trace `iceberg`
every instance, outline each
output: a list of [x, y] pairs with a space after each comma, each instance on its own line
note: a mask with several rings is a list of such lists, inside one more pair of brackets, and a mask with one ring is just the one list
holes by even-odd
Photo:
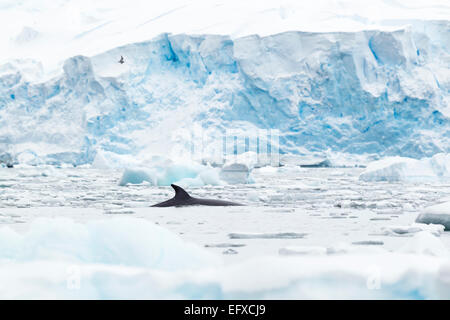
[[421, 214], [416, 218], [416, 222], [420, 223], [429, 224], [439, 224], [444, 226], [446, 231], [450, 231], [450, 202], [445, 202], [440, 204], [439, 204], [425, 208]]
[[430, 158], [424, 158], [419, 160], [410, 158], [400, 157], [389, 157], [369, 163], [366, 169], [360, 174], [359, 179], [363, 181], [385, 181], [394, 182], [407, 181], [412, 182], [435, 181], [447, 181], [450, 177], [450, 154], [439, 153]]
[[383, 234], [387, 235], [398, 236], [413, 236], [417, 233], [424, 232], [428, 232], [435, 236], [439, 236], [443, 233], [445, 228], [444, 225], [436, 224], [415, 223], [408, 226], [391, 226], [383, 227], [382, 230]]
[[221, 174], [220, 168], [214, 168], [209, 165], [204, 165], [191, 161], [178, 162], [160, 157], [154, 157], [150, 160], [136, 165], [131, 162], [128, 166], [122, 163], [124, 169], [121, 178], [119, 182], [119, 186], [124, 186], [128, 184], [136, 184], [147, 183], [154, 186], [168, 186], [171, 184], [176, 184], [185, 187], [198, 187], [206, 185], [223, 185], [229, 183], [248, 183], [247, 175], [243, 181], [228, 180], [224, 180]]

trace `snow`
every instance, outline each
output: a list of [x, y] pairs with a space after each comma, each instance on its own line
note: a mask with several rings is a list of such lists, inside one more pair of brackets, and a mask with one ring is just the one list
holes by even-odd
[[318, 246], [290, 246], [292, 247], [288, 247], [280, 248], [279, 253], [281, 255], [322, 255], [327, 254], [327, 248], [322, 247]]
[[[335, 1], [331, 0], [323, 0], [310, 3], [300, 3], [294, 0], [272, 1], [258, 1], [252, 0], [242, 1], [232, 0], [225, 2], [214, 0], [195, 0], [191, 1], [169, 0], [162, 3], [151, 3], [141, 0], [118, 0], [97, 2], [95, 6], [88, 0], [62, 0], [51, 2], [41, 0], [30, 2], [18, 2], [11, 0], [4, 0], [0, 8], [0, 18], [4, 23], [4, 31], [0, 38], [2, 45], [1, 60], [13, 57], [31, 57], [38, 60], [44, 60], [46, 65], [53, 67], [60, 61], [76, 54], [91, 55], [132, 42], [141, 42], [165, 32], [199, 34], [203, 33], [229, 35], [234, 38], [254, 34], [258, 34], [263, 36], [293, 30], [322, 32], [339, 31], [355, 31], [371, 29], [389, 30], [407, 25], [417, 19], [432, 20], [442, 20], [449, 18], [449, 6], [445, 0], [421, 1], [372, 1], [369, 5], [352, 0]], [[16, 40], [23, 38], [29, 41], [28, 45]], [[54, 49], [49, 52], [45, 44], [50, 44]]]
[[128, 184], [140, 184], [144, 182], [144, 181], [150, 183], [157, 186], [157, 182], [155, 178], [155, 173], [149, 171], [144, 169], [127, 169], [125, 170], [124, 170], [123, 174], [119, 183], [120, 186], [124, 186]]
[[207, 185], [221, 185], [225, 183], [224, 181], [220, 179], [218, 169], [206, 166], [202, 166], [197, 164], [190, 165], [170, 164], [162, 168], [137, 168], [125, 169], [119, 182], [120, 187], [129, 184], [139, 184], [145, 182], [149, 183], [152, 185], [167, 186], [173, 183], [184, 187], [193, 186], [197, 187]]
[[307, 235], [306, 233], [284, 232], [282, 233], [231, 233], [228, 235], [230, 239], [296, 239], [303, 238]]
[[147, 163], [147, 167], [131, 167], [125, 169], [119, 182], [120, 187], [130, 184], [139, 184], [145, 182], [157, 186], [167, 186], [171, 184], [176, 184], [185, 187], [193, 186], [198, 187], [206, 185], [217, 185], [243, 183], [247, 183], [250, 181], [248, 168], [245, 167], [245, 171], [227, 171], [225, 166], [221, 171], [219, 168], [214, 168], [209, 165], [201, 165], [191, 161], [186, 161], [183, 163], [176, 163], [167, 159], [153, 163]]
[[392, 182], [399, 181], [414, 181], [419, 182], [437, 180], [448, 180], [450, 177], [450, 154], [439, 153], [430, 158], [424, 158], [419, 160], [415, 159], [400, 157], [389, 157], [369, 163], [365, 171], [361, 173], [359, 179], [363, 181], [388, 181]]
[[199, 187], [206, 185], [217, 185], [244, 183], [252, 183], [251, 169], [242, 164], [235, 163], [218, 168], [208, 164], [204, 165], [198, 163], [190, 159], [184, 159], [172, 160], [163, 156], [151, 156], [147, 155], [143, 158], [134, 158], [128, 155], [118, 155], [111, 152], [99, 151], [96, 155], [92, 164], [92, 168], [105, 170], [112, 169], [123, 169], [122, 177], [119, 182], [120, 187], [129, 184], [135, 184], [146, 183], [157, 186], [167, 186], [173, 183], [181, 186], [188, 187], [192, 186]]

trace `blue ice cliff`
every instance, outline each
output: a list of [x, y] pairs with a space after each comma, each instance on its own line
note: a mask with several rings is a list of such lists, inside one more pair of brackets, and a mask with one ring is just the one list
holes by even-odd
[[[33, 61], [13, 61], [0, 65], [0, 154], [10, 156], [22, 163], [80, 164], [91, 163], [99, 150], [130, 156], [143, 152], [165, 154], [169, 145], [177, 143], [170, 134], [175, 130], [195, 125], [220, 132], [228, 128], [242, 130], [271, 128], [280, 130], [280, 149], [282, 153], [304, 154], [310, 152], [339, 152], [349, 154], [376, 154], [380, 156], [401, 156], [419, 158], [450, 151], [450, 21], [414, 22], [410, 27], [392, 31], [367, 31], [344, 33], [287, 32], [265, 37], [251, 36], [235, 39], [226, 36], [206, 35], [175, 35], [163, 34], [150, 41], [125, 45], [92, 57], [76, 56], [65, 61], [59, 74], [50, 79], [44, 76], [40, 63]], [[126, 59], [123, 65], [117, 63], [121, 55]]]

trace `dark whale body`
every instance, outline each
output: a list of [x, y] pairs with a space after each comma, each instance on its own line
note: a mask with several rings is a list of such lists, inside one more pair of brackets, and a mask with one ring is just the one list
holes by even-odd
[[242, 204], [237, 203], [233, 202], [213, 199], [201, 199], [192, 197], [182, 188], [176, 185], [172, 184], [171, 183], [171, 187], [175, 190], [175, 196], [168, 200], [154, 205], [151, 207], [157, 207], [190, 206], [195, 205], [216, 206], [241, 206]]

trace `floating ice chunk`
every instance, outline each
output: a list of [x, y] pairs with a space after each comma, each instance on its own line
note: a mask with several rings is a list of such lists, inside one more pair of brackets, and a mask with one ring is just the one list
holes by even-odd
[[157, 185], [157, 181], [156, 172], [152, 171], [151, 170], [142, 168], [143, 169], [139, 169], [135, 168], [137, 169], [125, 169], [119, 182], [119, 186], [124, 186], [128, 184], [140, 184], [144, 182], [147, 182], [153, 185]]
[[206, 244], [205, 247], [212, 248], [227, 248], [242, 247], [246, 246], [245, 244], [231, 243], [219, 243], [217, 244]]
[[175, 234], [146, 220], [127, 217], [116, 217], [116, 218], [94, 221], [90, 221], [85, 224], [76, 223], [69, 219], [56, 218], [58, 219], [38, 218], [30, 224], [29, 229], [26, 233], [20, 234], [7, 227], [0, 228], [0, 259], [10, 259], [16, 261], [51, 260], [68, 261], [75, 263], [98, 263], [114, 265], [136, 266], [157, 269], [171, 270], [196, 268], [206, 265], [216, 265], [219, 261], [217, 257], [209, 253], [204, 249], [184, 241]]
[[308, 234], [306, 233], [282, 232], [284, 233], [231, 233], [228, 235], [230, 239], [299, 239], [303, 238]]
[[360, 174], [359, 179], [363, 181], [387, 181], [391, 182], [404, 181], [432, 181], [446, 179], [450, 179], [450, 154], [444, 154], [437, 154], [430, 158], [426, 158], [419, 160], [401, 157], [390, 157], [380, 160], [372, 162], [368, 165], [364, 172]]
[[222, 185], [226, 183], [220, 179], [219, 174], [219, 168], [213, 168], [208, 165], [206, 166], [193, 163], [184, 165], [178, 164], [170, 165], [163, 169], [158, 175], [158, 185], [168, 185], [172, 183], [178, 184], [184, 187], [194, 186], [215, 185]]
[[382, 230], [385, 235], [404, 236], [412, 236], [416, 233], [423, 231], [427, 231], [436, 236], [438, 236], [444, 231], [445, 227], [440, 224], [429, 224], [429, 225], [421, 223], [415, 223], [409, 226], [391, 226], [383, 227]]
[[276, 208], [274, 209], [270, 209], [264, 210], [264, 212], [279, 213], [291, 213], [295, 212], [295, 209], [293, 208]]
[[166, 163], [154, 166], [153, 167], [156, 172], [157, 170], [157, 185], [166, 186], [172, 183], [176, 183], [181, 180], [186, 179], [186, 184], [183, 185], [186, 187], [190, 181], [193, 182], [195, 187], [201, 180], [187, 180], [190, 179], [198, 178], [197, 177], [201, 171], [206, 169], [208, 167], [199, 164], [187, 162], [185, 163], [174, 163], [168, 160]]
[[446, 231], [450, 231], [450, 202], [445, 202], [440, 204], [439, 204], [425, 208], [421, 214], [416, 218], [416, 222], [420, 223], [431, 224], [436, 224], [443, 225]]
[[279, 254], [282, 255], [323, 255], [327, 254], [327, 248], [318, 246], [290, 246], [288, 247], [280, 248], [279, 250]]
[[191, 161], [175, 162], [165, 157], [155, 155], [144, 158], [134, 158], [129, 155], [118, 155], [114, 153], [101, 150], [97, 152], [91, 167], [98, 169], [125, 168], [118, 185], [123, 186], [127, 184], [138, 184], [146, 182], [152, 185], [166, 186], [174, 183], [186, 187], [210, 185], [221, 185], [225, 183], [219, 178], [219, 169], [211, 167], [210, 165], [202, 165]]
[[163, 186], [167, 186], [173, 183], [185, 187], [198, 187], [206, 185], [222, 185], [226, 183], [220, 179], [218, 168], [214, 168], [209, 165], [203, 165], [193, 162], [175, 163], [166, 158], [165, 162], [158, 158], [154, 163], [147, 163], [147, 167], [131, 167], [125, 169], [119, 182], [119, 186], [123, 186], [129, 184], [139, 184], [144, 182], [148, 182], [152, 185]]
[[422, 254], [436, 256], [449, 256], [450, 254], [449, 250], [445, 246], [440, 239], [435, 236], [429, 231], [420, 231], [413, 236], [404, 246], [400, 248], [399, 252], [407, 253]]
[[388, 217], [373, 217], [375, 218], [370, 218], [370, 221], [388, 221], [392, 219]]
[[360, 241], [355, 241], [351, 243], [354, 245], [384, 245], [384, 243], [383, 241], [373, 240], [364, 240]]
[[223, 251], [222, 253], [227, 255], [232, 254], [238, 254], [238, 251], [237, 251], [233, 249], [229, 248], [229, 249]]
[[444, 226], [446, 232], [450, 230], [450, 214], [441, 214], [425, 213], [421, 213], [416, 219], [416, 223], [431, 224], [440, 225]]
[[39, 165], [43, 163], [43, 162], [37, 154], [30, 150], [26, 150], [22, 152], [20, 152], [17, 156], [17, 161], [22, 164], [35, 165]]

